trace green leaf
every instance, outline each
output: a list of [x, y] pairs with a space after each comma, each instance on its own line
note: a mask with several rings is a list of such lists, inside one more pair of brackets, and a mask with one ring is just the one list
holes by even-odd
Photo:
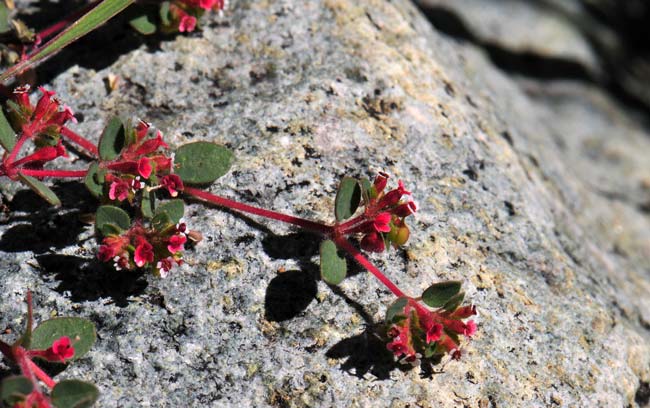
[[1, 2], [0, 3], [0, 33], [4, 34], [11, 30], [12, 27], [11, 27], [9, 15], [10, 15], [10, 11], [4, 1], [3, 1]]
[[355, 212], [360, 204], [361, 196], [361, 188], [358, 180], [350, 177], [344, 177], [341, 181], [335, 200], [335, 215], [337, 220], [340, 221], [350, 218]]
[[99, 141], [98, 148], [100, 159], [107, 161], [117, 158], [125, 145], [126, 139], [125, 126], [121, 118], [115, 116], [110, 119], [101, 136]]
[[119, 233], [130, 228], [131, 222], [129, 215], [123, 210], [117, 207], [108, 205], [104, 205], [99, 207], [96, 213], [96, 229], [104, 236], [116, 233]]
[[144, 35], [150, 35], [156, 33], [156, 26], [150, 19], [146, 14], [144, 14], [130, 20], [129, 23], [135, 30]]
[[156, 231], [161, 231], [165, 229], [170, 226], [174, 225], [176, 223], [173, 223], [169, 215], [165, 212], [162, 212], [155, 215], [152, 220], [151, 223], [153, 227]]
[[142, 200], [140, 209], [143, 217], [150, 219], [154, 216], [155, 204], [155, 195], [153, 191], [148, 192], [145, 190], [142, 195]]
[[95, 197], [99, 197], [103, 194], [103, 190], [105, 179], [106, 169], [99, 169], [99, 165], [97, 162], [93, 162], [89, 167], [88, 171], [84, 180], [85, 185], [91, 194]]
[[408, 303], [408, 299], [405, 297], [400, 297], [389, 306], [386, 311], [385, 322], [388, 324], [396, 323], [398, 321], [405, 318], [404, 309]]
[[160, 7], [160, 17], [163, 24], [163, 25], [168, 26], [171, 24], [170, 15], [170, 2], [168, 1], [163, 1]]
[[22, 183], [29, 187], [31, 189], [50, 204], [54, 206], [60, 206], [61, 202], [54, 192], [45, 184], [39, 180], [33, 177], [22, 174], [18, 175]]
[[449, 300], [449, 301], [444, 304], [443, 308], [447, 311], [452, 312], [456, 310], [462, 303], [464, 299], [465, 294], [464, 292], [460, 292]]
[[184, 204], [182, 200], [178, 199], [174, 199], [165, 202], [157, 207], [155, 211], [156, 215], [164, 213], [167, 214], [172, 224], [177, 224], [184, 215]]
[[89, 11], [87, 13], [45, 44], [27, 59], [13, 66], [0, 75], [0, 83], [37, 65], [53, 55], [64, 47], [82, 37], [108, 21], [113, 17], [135, 1], [136, 0], [104, 0]]
[[322, 279], [327, 283], [333, 285], [338, 285], [345, 277], [347, 273], [347, 264], [345, 258], [344, 258], [338, 254], [338, 249], [333, 241], [329, 240], [326, 240], [321, 243], [320, 250], [320, 266]]
[[175, 155], [175, 162], [177, 167], [175, 173], [182, 179], [184, 183], [193, 184], [209, 184], [226, 174], [230, 168], [233, 157], [232, 152], [223, 146], [214, 143], [201, 141], [183, 145], [178, 148]]
[[1, 108], [0, 109], [0, 144], [8, 153], [14, 148], [16, 141], [15, 133], [13, 129], [8, 121]]
[[359, 180], [360, 187], [361, 185], [361, 190], [363, 201], [366, 205], [369, 203], [371, 196], [372, 198], [371, 191], [373, 187], [373, 186], [369, 179], [365, 178], [363, 178]]
[[444, 306], [446, 303], [460, 292], [462, 282], [458, 281], [449, 281], [445, 282], [435, 283], [425, 290], [422, 296], [424, 303], [431, 307], [435, 308]]
[[32, 334], [32, 341], [30, 347], [31, 350], [39, 350], [46, 349], [52, 346], [53, 342], [63, 336], [69, 337], [73, 343], [75, 351], [73, 359], [77, 359], [81, 357], [89, 351], [96, 340], [95, 327], [91, 321], [82, 318], [74, 317], [61, 317], [47, 320], [38, 325], [34, 330]]
[[99, 396], [99, 390], [92, 384], [78, 380], [62, 380], [54, 387], [51, 394], [51, 398], [53, 405], [57, 408], [84, 408], [91, 407], [97, 400]]
[[21, 376], [9, 376], [4, 379], [0, 385], [0, 400], [9, 406], [12, 406], [17, 403], [24, 400], [24, 399], [33, 389], [33, 384], [27, 377]]

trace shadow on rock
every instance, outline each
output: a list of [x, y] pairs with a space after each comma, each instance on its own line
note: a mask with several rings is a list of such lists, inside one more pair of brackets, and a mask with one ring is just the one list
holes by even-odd
[[307, 308], [308, 305], [315, 299], [317, 292], [317, 269], [312, 264], [312, 268], [307, 270], [294, 270], [285, 272], [278, 275], [272, 279], [267, 288], [265, 298], [265, 318], [270, 321], [280, 322], [294, 318]]
[[386, 344], [377, 329], [372, 326], [367, 326], [361, 334], [342, 340], [329, 349], [326, 353], [327, 358], [340, 359], [344, 359], [341, 365], [341, 369], [346, 372], [357, 377], [362, 378], [369, 373], [381, 380], [385, 380], [390, 378], [390, 372], [396, 369], [410, 368], [410, 365], [405, 366], [395, 361], [391, 352], [386, 348]]
[[[94, 212], [96, 205], [96, 200], [90, 196], [82, 184], [74, 182], [57, 184], [52, 189], [62, 201], [62, 208], [52, 207], [30, 190], [22, 190], [17, 193], [9, 204], [9, 208], [12, 214], [4, 223], [16, 224], [5, 231], [0, 239], [0, 251], [13, 252], [31, 251], [35, 253], [43, 253], [52, 248], [60, 249], [76, 243], [79, 234], [85, 226], [79, 219], [79, 215], [85, 212]], [[12, 215], [17, 212], [29, 213], [25, 215]]]
[[44, 276], [53, 276], [59, 283], [55, 290], [65, 296], [69, 296], [72, 301], [76, 302], [97, 300], [101, 298], [110, 298], [117, 306], [122, 307], [127, 306], [127, 297], [142, 294], [147, 286], [143, 272], [131, 271], [115, 271], [108, 265], [97, 260], [65, 255], [48, 254], [35, 257]]
[[[61, 73], [75, 65], [98, 71], [112, 65], [119, 57], [145, 45], [152, 51], [158, 50], [162, 41], [171, 40], [177, 36], [173, 34], [156, 34], [149, 36], [140, 35], [128, 25], [128, 21], [138, 14], [138, 8], [131, 6], [114, 17], [104, 25], [66, 47], [54, 56], [49, 62], [38, 67], [37, 72], [40, 83], [48, 83]], [[64, 18], [69, 14], [84, 7], [84, 3], [68, 0], [61, 2], [41, 2], [37, 3], [38, 10], [28, 14], [18, 16], [30, 27], [34, 27], [37, 31], [46, 27], [53, 22]], [[190, 35], [201, 35], [199, 29]]]

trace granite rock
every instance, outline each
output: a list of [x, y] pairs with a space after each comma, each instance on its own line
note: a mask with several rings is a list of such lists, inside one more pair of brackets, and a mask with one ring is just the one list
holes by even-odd
[[[479, 307], [479, 329], [460, 360], [412, 369], [394, 363], [372, 332], [393, 297], [369, 273], [355, 273], [334, 289], [317, 278], [317, 238], [280, 225], [191, 202], [186, 215], [190, 228], [201, 230], [205, 239], [187, 254], [187, 262], [166, 280], [108, 271], [94, 263], [93, 229], [78, 221], [79, 215], [93, 210], [93, 203], [75, 182], [56, 185], [64, 198], [64, 209], [48, 209], [24, 191], [4, 190], [8, 208], [0, 226], [0, 329], [19, 330], [23, 323], [25, 292], [33, 289], [38, 320], [53, 315], [88, 316], [98, 327], [98, 342], [88, 356], [59, 375], [89, 380], [101, 387], [101, 407], [246, 406], [534, 407], [645, 406], [650, 394], [650, 139], [647, 127], [596, 84], [577, 81], [514, 77], [497, 67], [478, 45], [460, 42], [434, 29], [414, 5], [405, 0], [235, 1], [224, 18], [209, 17], [199, 33], [131, 44], [129, 35], [115, 42], [132, 46], [101, 67], [84, 55], [66, 57], [48, 85], [84, 117], [75, 129], [96, 140], [107, 118], [117, 113], [152, 121], [174, 144], [207, 139], [228, 145], [237, 155], [231, 172], [209, 188], [216, 193], [249, 203], [329, 222], [338, 179], [386, 170], [410, 186], [421, 207], [407, 248], [371, 258], [408, 293], [417, 294], [434, 281], [462, 279], [469, 300]], [[119, 77], [119, 90], [108, 92], [104, 83], [109, 73]], [[565, 52], [583, 53], [578, 45]]]

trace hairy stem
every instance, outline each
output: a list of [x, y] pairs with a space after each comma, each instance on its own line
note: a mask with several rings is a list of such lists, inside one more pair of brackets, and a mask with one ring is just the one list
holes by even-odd
[[363, 267], [371, 273], [397, 297], [408, 297], [373, 264], [358, 250], [344, 237], [340, 236], [335, 239], [335, 243], [341, 248], [346, 251]]
[[28, 140], [31, 135], [31, 133], [23, 131], [17, 141], [9, 156], [5, 162], [6, 163], [8, 163], [7, 166], [12, 166], [15, 161], [16, 158], [24, 143]]
[[45, 384], [50, 390], [54, 388], [57, 383], [47, 374], [31, 360], [28, 359], [27, 361], [31, 369], [35, 376]]
[[86, 176], [88, 170], [60, 170], [20, 169], [19, 173], [30, 176], [37, 177], [67, 178], [82, 178]]
[[195, 197], [219, 206], [229, 208], [235, 210], [260, 216], [295, 225], [310, 231], [320, 233], [327, 236], [331, 235], [333, 231], [333, 227], [317, 222], [285, 214], [248, 205], [206, 192], [195, 188], [185, 187], [183, 191], [184, 193]]
[[81, 147], [91, 154], [95, 159], [98, 155], [98, 151], [97, 146], [88, 140], [74, 132], [66, 127], [61, 127], [61, 135], [68, 139], [70, 141]]

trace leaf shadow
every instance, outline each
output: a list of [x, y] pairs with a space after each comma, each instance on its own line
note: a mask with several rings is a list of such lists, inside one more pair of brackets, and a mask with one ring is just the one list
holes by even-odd
[[128, 297], [143, 294], [148, 284], [142, 271], [131, 271], [117, 272], [107, 264], [97, 260], [68, 255], [46, 254], [35, 257], [44, 277], [52, 278], [58, 281], [58, 285], [54, 290], [70, 298], [72, 302], [92, 301], [104, 298], [110, 298], [112, 303], [120, 307], [128, 306]]
[[[31, 251], [38, 254], [46, 252], [52, 248], [59, 249], [72, 245], [77, 242], [77, 237], [86, 226], [78, 219], [81, 214], [94, 211], [96, 200], [90, 195], [82, 184], [77, 182], [67, 182], [53, 185], [52, 189], [61, 200], [62, 204], [60, 208], [50, 206], [32, 190], [22, 190], [17, 193], [8, 205], [11, 215], [2, 222], [2, 224], [14, 224], [5, 231], [0, 238], [0, 251], [7, 252], [18, 252]], [[20, 216], [15, 213], [26, 213]]]

